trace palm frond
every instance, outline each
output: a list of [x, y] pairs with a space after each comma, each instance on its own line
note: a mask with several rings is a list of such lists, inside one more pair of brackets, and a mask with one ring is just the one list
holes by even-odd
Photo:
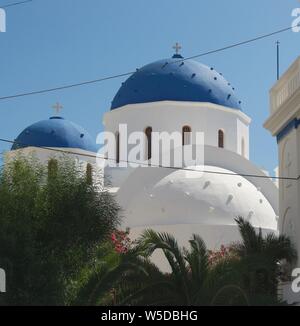
[[257, 234], [254, 227], [253, 227], [249, 221], [247, 221], [241, 217], [237, 217], [235, 220], [238, 226], [240, 234], [242, 238], [242, 246], [239, 246], [239, 254], [243, 255], [247, 255], [260, 250], [263, 243], [262, 231], [259, 228], [259, 233]]
[[179, 246], [175, 238], [171, 235], [165, 232], [161, 233], [157, 232], [153, 230], [145, 230], [141, 236], [138, 240], [138, 245], [140, 249], [141, 247], [146, 257], [151, 256], [154, 251], [158, 249], [162, 249], [164, 253], [167, 252], [174, 257], [174, 260], [179, 267], [182, 273], [186, 273], [186, 265], [182, 250]]
[[197, 235], [193, 235], [191, 240], [189, 241], [191, 249], [191, 251], [185, 250], [185, 258], [189, 265], [192, 277], [193, 282], [199, 286], [203, 283], [207, 275], [208, 271], [209, 259], [207, 249], [205, 244], [201, 237]]
[[290, 239], [284, 235], [282, 235], [276, 236], [275, 234], [271, 233], [266, 236], [264, 245], [265, 247], [266, 255], [273, 258], [275, 261], [285, 260], [290, 263], [294, 262], [297, 258], [297, 252], [294, 247]]

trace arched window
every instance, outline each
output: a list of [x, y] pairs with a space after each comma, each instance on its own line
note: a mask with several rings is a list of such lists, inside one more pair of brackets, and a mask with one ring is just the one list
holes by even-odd
[[147, 138], [146, 149], [146, 157], [148, 160], [151, 159], [152, 153], [151, 149], [152, 143], [152, 127], [147, 127], [145, 130], [146, 140]]
[[219, 131], [218, 129], [218, 147], [220, 148], [224, 148], [224, 131], [220, 129]]
[[120, 162], [120, 136], [119, 132], [116, 132], [116, 163], [119, 164]]
[[183, 147], [185, 145], [190, 145], [191, 143], [191, 127], [187, 126], [184, 126], [182, 129], [182, 143]]
[[241, 144], [241, 154], [244, 158], [246, 156], [245, 149], [245, 142], [244, 137], [242, 137]]

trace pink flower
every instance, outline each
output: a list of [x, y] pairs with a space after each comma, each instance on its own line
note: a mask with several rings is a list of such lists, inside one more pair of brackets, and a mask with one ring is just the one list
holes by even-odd
[[132, 243], [128, 235], [130, 233], [126, 231], [126, 232], [118, 230], [111, 234], [111, 240], [114, 246], [116, 252], [122, 254], [120, 253], [124, 253], [128, 252], [129, 248], [131, 247]]

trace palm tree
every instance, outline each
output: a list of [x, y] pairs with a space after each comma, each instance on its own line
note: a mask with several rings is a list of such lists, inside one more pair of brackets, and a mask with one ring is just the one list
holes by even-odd
[[278, 304], [277, 290], [281, 267], [279, 262], [286, 261], [291, 264], [297, 256], [290, 239], [283, 235], [268, 234], [264, 238], [261, 228], [258, 233], [252, 225], [241, 217], [237, 217], [237, 222], [242, 241], [231, 246], [232, 255], [223, 259], [213, 265], [209, 263], [209, 254], [203, 240], [197, 235], [193, 235], [189, 243], [191, 249], [180, 248], [176, 240], [172, 235], [165, 233], [158, 233], [152, 230], [145, 230], [139, 240], [139, 247], [145, 257], [149, 258], [157, 250], [161, 250], [166, 258], [171, 269], [171, 273], [167, 274], [156, 275], [155, 282], [150, 281], [138, 292], [144, 295], [143, 302], [149, 304], [153, 304], [151, 296], [146, 296], [144, 290], [156, 289], [156, 292], [163, 294], [163, 303], [170, 305], [214, 305], [218, 304], [243, 305]]
[[284, 261], [291, 264], [297, 258], [297, 254], [289, 238], [284, 235], [277, 235], [270, 233], [263, 237], [261, 228], [257, 233], [252, 225], [241, 217], [237, 217], [236, 221], [241, 235], [242, 241], [233, 245], [233, 250], [240, 258], [239, 270], [246, 290], [252, 296], [268, 296], [271, 298], [276, 298], [277, 294], [277, 290], [281, 269], [281, 263]]
[[72, 304], [75, 305], [115, 305], [117, 302], [117, 288], [127, 272], [132, 271], [137, 272], [140, 268], [136, 261], [138, 256], [134, 250], [130, 250], [124, 254], [117, 253], [111, 243], [107, 243], [99, 247], [97, 260], [93, 266], [87, 266], [86, 270], [82, 271], [79, 289], [77, 294]]
[[[136, 247], [123, 254], [119, 254], [106, 248], [101, 247], [99, 260], [96, 267], [85, 278], [76, 299], [72, 304], [81, 305], [100, 305], [98, 304], [112, 305], [196, 305], [205, 304], [205, 280], [208, 280], [208, 252], [204, 243], [200, 237], [194, 236], [190, 241], [191, 251], [179, 247], [174, 237], [166, 233], [157, 233], [152, 230], [146, 230], [140, 238]], [[149, 259], [156, 249], [162, 249], [171, 267], [171, 273], [164, 273], [154, 264]]]
[[[209, 253], [203, 240], [197, 235], [193, 235], [189, 242], [190, 246], [189, 250], [186, 248], [181, 248], [174, 237], [167, 233], [159, 233], [152, 230], [145, 230], [138, 241], [138, 246], [144, 257], [148, 259], [157, 250], [161, 250], [167, 260], [171, 270], [171, 273], [156, 273], [155, 278], [150, 275], [134, 296], [137, 300], [142, 298], [142, 304], [153, 305], [161, 304], [166, 305], [209, 305], [218, 289], [228, 282], [229, 278], [229, 274], [232, 278], [234, 274], [230, 264], [224, 262], [216, 268], [209, 265]], [[239, 297], [243, 295], [240, 288], [236, 286], [234, 291], [239, 293]]]
[[139, 247], [130, 248], [125, 252], [117, 252], [114, 246], [109, 242], [98, 248], [98, 257], [93, 266], [87, 266], [86, 270], [82, 271], [78, 287], [78, 290], [72, 303], [74, 305], [143, 305], [148, 303], [143, 301], [145, 297], [150, 297], [161, 302], [162, 295], [149, 286], [159, 280], [163, 279], [165, 275], [161, 272], [157, 266], [141, 255]]
[[[283, 235], [277, 236], [271, 233], [264, 237], [261, 230], [257, 233], [250, 223], [240, 217], [236, 219], [242, 240], [232, 245], [231, 250], [232, 254], [221, 259], [214, 264], [210, 263], [210, 254], [203, 240], [197, 235], [193, 235], [189, 243], [189, 248], [180, 247], [174, 237], [167, 233], [159, 233], [152, 230], [145, 230], [138, 240], [136, 246], [125, 253], [119, 254], [114, 251], [105, 252], [101, 249], [101, 256], [94, 272], [89, 273], [78, 294], [78, 298], [75, 303], [93, 305], [101, 304], [112, 305], [243, 305], [278, 304], [277, 295], [278, 278], [280, 271], [279, 262], [283, 260], [291, 263], [295, 259], [296, 253], [289, 239]], [[158, 250], [162, 252], [170, 267], [170, 273], [164, 273], [154, 264], [150, 260], [153, 253]]]

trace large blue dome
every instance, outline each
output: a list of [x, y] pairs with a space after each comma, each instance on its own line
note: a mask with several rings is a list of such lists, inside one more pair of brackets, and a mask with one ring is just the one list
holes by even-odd
[[175, 55], [171, 58], [157, 61], [149, 64], [139, 69], [124, 82], [112, 101], [111, 110], [130, 104], [144, 103], [168, 100], [177, 101], [208, 102], [236, 109], [241, 109], [241, 102], [236, 97], [234, 93], [234, 89], [229, 82], [225, 80], [223, 76], [212, 68], [192, 60], [188, 60], [184, 61], [180, 55]]
[[88, 151], [96, 152], [96, 144], [88, 133], [81, 127], [61, 117], [52, 117], [48, 120], [44, 120], [33, 124], [22, 131], [15, 141], [14, 145], [12, 146], [12, 150], [31, 146], [36, 147], [67, 148], [81, 149]]

